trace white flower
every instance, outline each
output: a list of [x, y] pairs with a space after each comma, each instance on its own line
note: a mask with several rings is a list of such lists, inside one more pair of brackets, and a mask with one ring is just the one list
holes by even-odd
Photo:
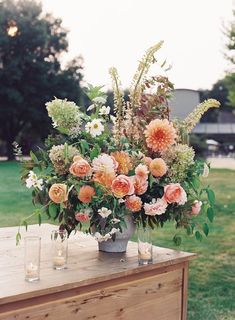
[[203, 178], [207, 178], [209, 174], [209, 168], [207, 164], [205, 162], [204, 165], [204, 169], [202, 175]]
[[105, 207], [102, 207], [102, 208], [98, 210], [98, 214], [103, 218], [107, 218], [111, 213], [112, 215], [112, 211]]
[[111, 156], [110, 156], [106, 154], [102, 154], [97, 157], [93, 159], [92, 163], [92, 167], [95, 172], [99, 172], [114, 173], [115, 171], [115, 165], [114, 161]]
[[110, 107], [109, 106], [105, 107], [107, 106], [102, 106], [99, 111], [99, 115], [104, 116], [109, 115], [110, 111]]
[[120, 222], [120, 219], [114, 218], [111, 220], [112, 225], [113, 224], [115, 224]]
[[119, 205], [120, 204], [125, 203], [125, 200], [121, 198], [121, 199], [118, 200]]
[[111, 122], [112, 121], [115, 125], [116, 119], [116, 117], [112, 115], [110, 115]]
[[97, 231], [94, 235], [95, 239], [99, 242], [107, 241], [107, 240], [111, 239], [111, 235], [108, 233], [103, 236], [98, 232]]
[[53, 128], [56, 128], [58, 125], [56, 121], [53, 121], [52, 124]]
[[90, 133], [92, 137], [95, 137], [101, 135], [104, 130], [104, 127], [102, 123], [100, 122], [103, 120], [99, 119], [96, 119], [92, 120], [93, 121], [87, 123], [85, 127], [86, 132]]
[[106, 102], [106, 98], [102, 97], [97, 97], [92, 100], [92, 101], [97, 104], [105, 104]]
[[90, 111], [94, 109], [95, 108], [95, 104], [91, 104], [87, 109], [87, 111]]
[[34, 187], [39, 189], [40, 190], [44, 189], [43, 188], [43, 179], [38, 179], [37, 175], [32, 171], [30, 171], [27, 179], [26, 180], [26, 187], [29, 188]]
[[152, 216], [164, 214], [166, 210], [168, 205], [164, 198], [163, 198], [156, 199], [152, 199], [152, 202], [150, 203], [145, 203], [144, 206], [145, 213], [146, 215], [150, 215]]
[[112, 235], [120, 231], [120, 229], [118, 228], [112, 228], [109, 234]]

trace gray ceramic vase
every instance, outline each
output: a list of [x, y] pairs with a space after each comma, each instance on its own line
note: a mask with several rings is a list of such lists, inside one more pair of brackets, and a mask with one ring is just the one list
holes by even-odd
[[134, 234], [136, 227], [131, 216], [126, 216], [125, 219], [125, 223], [126, 221], [127, 228], [123, 228], [123, 232], [117, 232], [116, 235], [115, 242], [111, 239], [106, 241], [100, 242], [98, 242], [99, 251], [114, 253], [119, 253], [124, 252], [126, 251], [128, 242], [133, 234]]

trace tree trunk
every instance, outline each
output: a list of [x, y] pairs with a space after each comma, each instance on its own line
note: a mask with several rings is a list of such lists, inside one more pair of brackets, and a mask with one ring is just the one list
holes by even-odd
[[6, 146], [7, 150], [7, 154], [6, 154], [8, 158], [8, 162], [9, 161], [15, 160], [15, 156], [13, 151], [13, 147], [12, 144], [14, 140], [10, 141], [11, 140], [8, 140]]

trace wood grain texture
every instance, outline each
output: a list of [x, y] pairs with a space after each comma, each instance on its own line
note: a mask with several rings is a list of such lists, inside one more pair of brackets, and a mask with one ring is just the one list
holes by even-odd
[[[127, 292], [126, 300], [129, 307], [125, 305], [129, 318], [123, 317], [124, 311], [112, 318], [106, 318], [102, 314], [102, 319], [138, 319], [134, 313], [137, 308], [145, 310], [144, 314], [156, 304], [158, 310], [164, 302], [159, 302], [158, 294], [160, 290], [155, 293], [154, 303], [151, 299], [152, 295], [143, 294], [144, 286], [149, 287], [152, 277], [163, 277], [164, 287], [174, 288], [180, 286], [170, 294], [164, 295], [164, 300], [173, 299], [170, 303], [180, 310], [180, 318], [158, 318], [163, 320], [182, 319], [182, 311], [187, 305], [181, 301], [187, 298], [187, 274], [185, 267], [190, 259], [195, 258], [194, 254], [162, 248], [154, 247], [154, 264], [147, 266], [138, 267], [137, 250], [137, 243], [129, 242], [126, 254], [110, 254], [99, 252], [96, 241], [90, 236], [79, 233], [71, 236], [69, 240], [69, 250], [68, 269], [59, 271], [52, 269], [50, 250], [50, 235], [55, 226], [44, 223], [41, 227], [34, 225], [30, 226], [27, 234], [23, 232], [22, 236], [27, 235], [40, 235], [42, 239], [41, 264], [41, 280], [36, 283], [28, 283], [24, 281], [23, 263], [24, 259], [23, 240], [20, 246], [15, 246], [15, 235], [17, 231], [17, 227], [5, 228], [0, 228], [0, 319], [6, 319], [6, 315], [10, 315], [7, 319], [16, 319], [16, 313], [23, 319], [45, 319], [43, 318], [31, 318], [31, 309], [35, 310], [32, 316], [39, 314], [42, 306], [44, 311], [48, 304], [56, 309], [62, 304], [70, 316], [71, 303], [65, 301], [76, 301], [76, 305], [83, 302], [84, 296], [92, 297], [90, 301], [99, 301], [99, 308], [104, 309], [110, 304], [117, 303], [122, 296], [112, 294], [119, 286], [122, 292]], [[94, 300], [97, 295], [101, 297], [103, 290], [112, 292], [111, 296]], [[141, 296], [143, 307], [139, 302], [134, 309], [130, 306], [135, 304], [135, 296]], [[167, 278], [171, 279], [174, 282], [168, 282]], [[159, 280], [155, 279], [153, 286]], [[101, 306], [106, 301], [105, 306]], [[8, 312], [13, 312], [11, 316]], [[85, 316], [84, 319], [90, 319]], [[83, 316], [78, 318], [83, 319]]]
[[181, 313], [182, 279], [182, 270], [178, 269], [167, 273], [139, 280], [128, 282], [114, 286], [108, 286], [104, 289], [92, 291], [88, 293], [82, 294], [65, 299], [61, 299], [56, 301], [37, 305], [5, 313], [4, 319], [8, 320], [13, 319], [21, 320], [26, 319], [36, 320], [43, 319], [64, 319], [64, 314], [69, 314], [70, 320], [79, 319], [95, 319], [99, 320], [103, 319], [107, 320], [114, 319], [145, 319], [172, 320], [179, 320]]

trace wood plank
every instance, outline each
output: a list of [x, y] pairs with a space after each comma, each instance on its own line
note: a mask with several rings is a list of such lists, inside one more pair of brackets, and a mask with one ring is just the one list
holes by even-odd
[[15, 247], [15, 235], [18, 227], [0, 228], [0, 239], [1, 243], [0, 252], [0, 305], [25, 300], [30, 298], [59, 293], [61, 290], [66, 291], [102, 283], [103, 282], [137, 275], [142, 276], [147, 272], [153, 272], [156, 274], [169, 266], [175, 266], [183, 262], [195, 258], [194, 254], [157, 247], [154, 247], [154, 264], [147, 266], [139, 267], [137, 257], [137, 244], [133, 242], [129, 242], [127, 253], [123, 254], [106, 254], [98, 251], [96, 241], [90, 236], [85, 235], [79, 232], [69, 238], [69, 252], [68, 269], [59, 271], [53, 270], [51, 266], [50, 247], [50, 233], [56, 227], [49, 224], [44, 224], [40, 227], [36, 225], [30, 226], [28, 233], [22, 231], [22, 236], [29, 235], [40, 235], [42, 238], [41, 280], [37, 283], [28, 283], [24, 281], [23, 260], [24, 262], [24, 245], [23, 241], [19, 247]]
[[19, 320], [28, 319], [32, 320], [47, 319], [56, 319], [61, 320], [67, 317], [71, 320], [78, 319], [84, 320], [85, 319], [108, 320], [112, 319], [129, 320], [138, 320], [142, 319], [149, 320], [155, 319], [162, 320], [181, 320], [182, 275], [182, 269], [176, 270], [139, 280], [126, 282], [115, 286], [109, 286], [99, 290], [94, 290], [91, 292], [43, 304], [20, 309], [16, 311], [11, 311], [0, 315], [0, 319], [8, 320], [12, 319]]
[[182, 320], [187, 320], [187, 306], [188, 290], [188, 286], [189, 268], [189, 263], [187, 262], [184, 263], [183, 271], [182, 288]]

